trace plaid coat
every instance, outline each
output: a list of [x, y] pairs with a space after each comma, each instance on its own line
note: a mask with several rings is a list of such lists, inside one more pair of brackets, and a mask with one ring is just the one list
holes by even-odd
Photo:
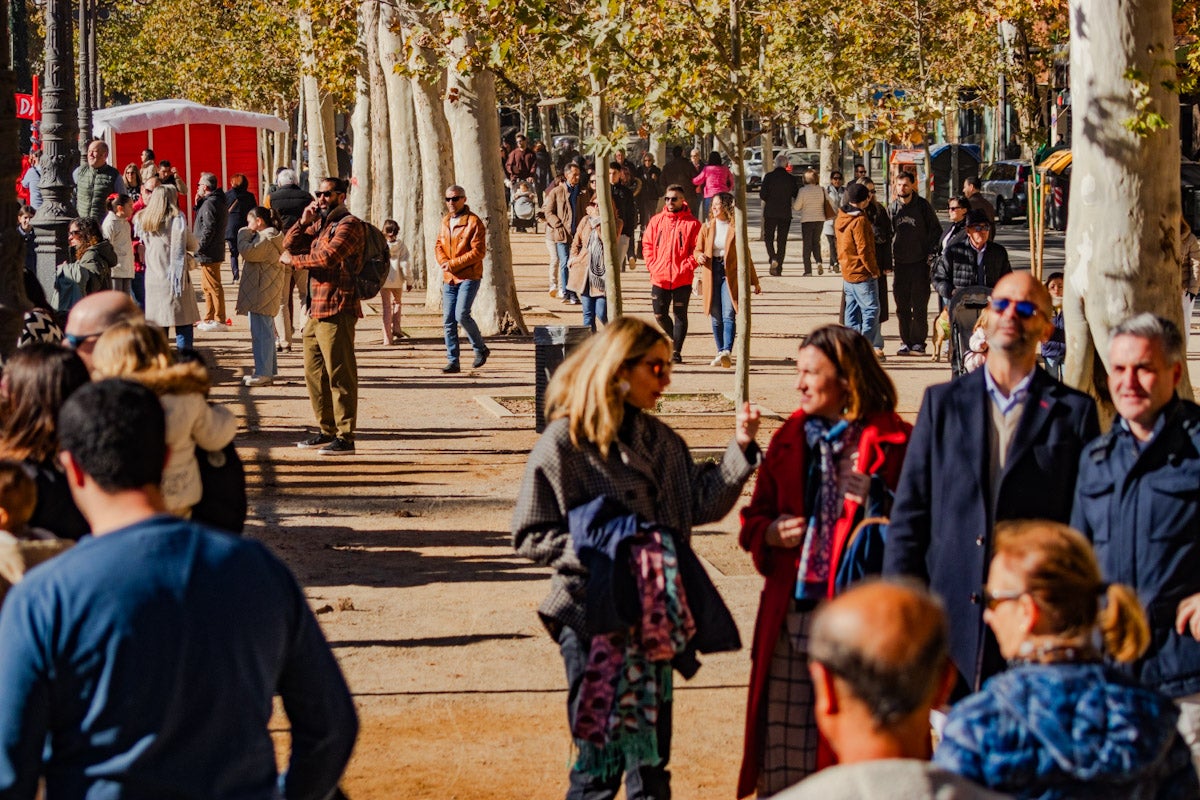
[[615, 441], [606, 460], [592, 444], [576, 448], [571, 442], [566, 418], [551, 422], [531, 453], [512, 521], [513, 541], [517, 553], [554, 570], [550, 592], [538, 609], [544, 624], [555, 639], [564, 625], [587, 635], [584, 602], [587, 573], [572, 548], [567, 512], [601, 495], [609, 495], [646, 520], [665, 525], [689, 539], [692, 527], [721, 519], [734, 507], [743, 486], [758, 464], [761, 453], [754, 444], [745, 453], [732, 441], [720, 462], [695, 463], [684, 440], [667, 425], [651, 415], [626, 411], [630, 445]]

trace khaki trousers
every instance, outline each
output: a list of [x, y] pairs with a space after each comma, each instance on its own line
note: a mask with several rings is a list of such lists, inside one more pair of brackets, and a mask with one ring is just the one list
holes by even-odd
[[221, 281], [221, 262], [201, 263], [202, 288], [205, 300], [205, 306], [204, 321], [216, 320], [224, 325], [227, 318], [226, 314], [224, 293]]
[[303, 347], [305, 380], [314, 413], [318, 421], [321, 433], [353, 441], [357, 414], [357, 369], [354, 345], [354, 339], [357, 317], [353, 309], [325, 319], [308, 319], [303, 331]]

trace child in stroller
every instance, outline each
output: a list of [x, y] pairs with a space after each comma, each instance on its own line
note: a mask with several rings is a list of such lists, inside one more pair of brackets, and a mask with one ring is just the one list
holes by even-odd
[[514, 230], [526, 230], [532, 228], [535, 233], [537, 232], [537, 199], [536, 194], [529, 182], [524, 180], [518, 182], [512, 194], [512, 212], [511, 225]]

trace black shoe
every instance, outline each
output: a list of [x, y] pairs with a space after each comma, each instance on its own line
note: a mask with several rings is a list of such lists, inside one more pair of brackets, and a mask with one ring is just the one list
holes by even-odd
[[442, 368], [442, 372], [445, 374], [449, 374], [458, 373], [461, 371], [459, 362], [451, 362]]
[[320, 433], [310, 438], [297, 443], [297, 447], [305, 449], [309, 449], [321, 447], [328, 445], [334, 441], [336, 437], [326, 434]]
[[682, 364], [683, 362], [682, 356], [680, 352], [674, 352], [671, 359], [673, 363], [678, 364]]
[[902, 344], [898, 349], [896, 353], [897, 356], [906, 356], [910, 355], [911, 350], [909, 346]]
[[778, 266], [774, 267], [771, 267], [769, 273], [772, 276], [782, 276], [782, 268]]
[[926, 351], [926, 345], [923, 343], [919, 343], [917, 344], [911, 345], [909, 349], [911, 353], [916, 354], [924, 354]]
[[320, 448], [317, 452], [321, 455], [338, 455], [351, 454], [355, 452], [355, 446], [353, 442], [347, 439], [338, 436], [325, 446]]
[[473, 368], [478, 369], [485, 365], [490, 355], [490, 349], [486, 348], [476, 355], [473, 362]]

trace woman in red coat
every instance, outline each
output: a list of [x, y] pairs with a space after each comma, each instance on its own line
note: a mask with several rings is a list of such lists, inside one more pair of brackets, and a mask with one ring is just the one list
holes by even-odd
[[833, 760], [831, 752], [821, 744], [814, 717], [812, 686], [807, 667], [807, 634], [812, 612], [821, 600], [833, 596], [855, 580], [881, 571], [885, 525], [912, 427], [895, 413], [896, 389], [874, 355], [873, 345], [857, 331], [833, 324], [813, 331], [802, 344], [798, 358], [799, 408], [775, 434], [766, 454], [750, 504], [742, 512], [741, 544], [765, 579], [754, 636], [744, 752], [738, 787], [738, 798], [757, 792], [760, 799], [784, 790]]

